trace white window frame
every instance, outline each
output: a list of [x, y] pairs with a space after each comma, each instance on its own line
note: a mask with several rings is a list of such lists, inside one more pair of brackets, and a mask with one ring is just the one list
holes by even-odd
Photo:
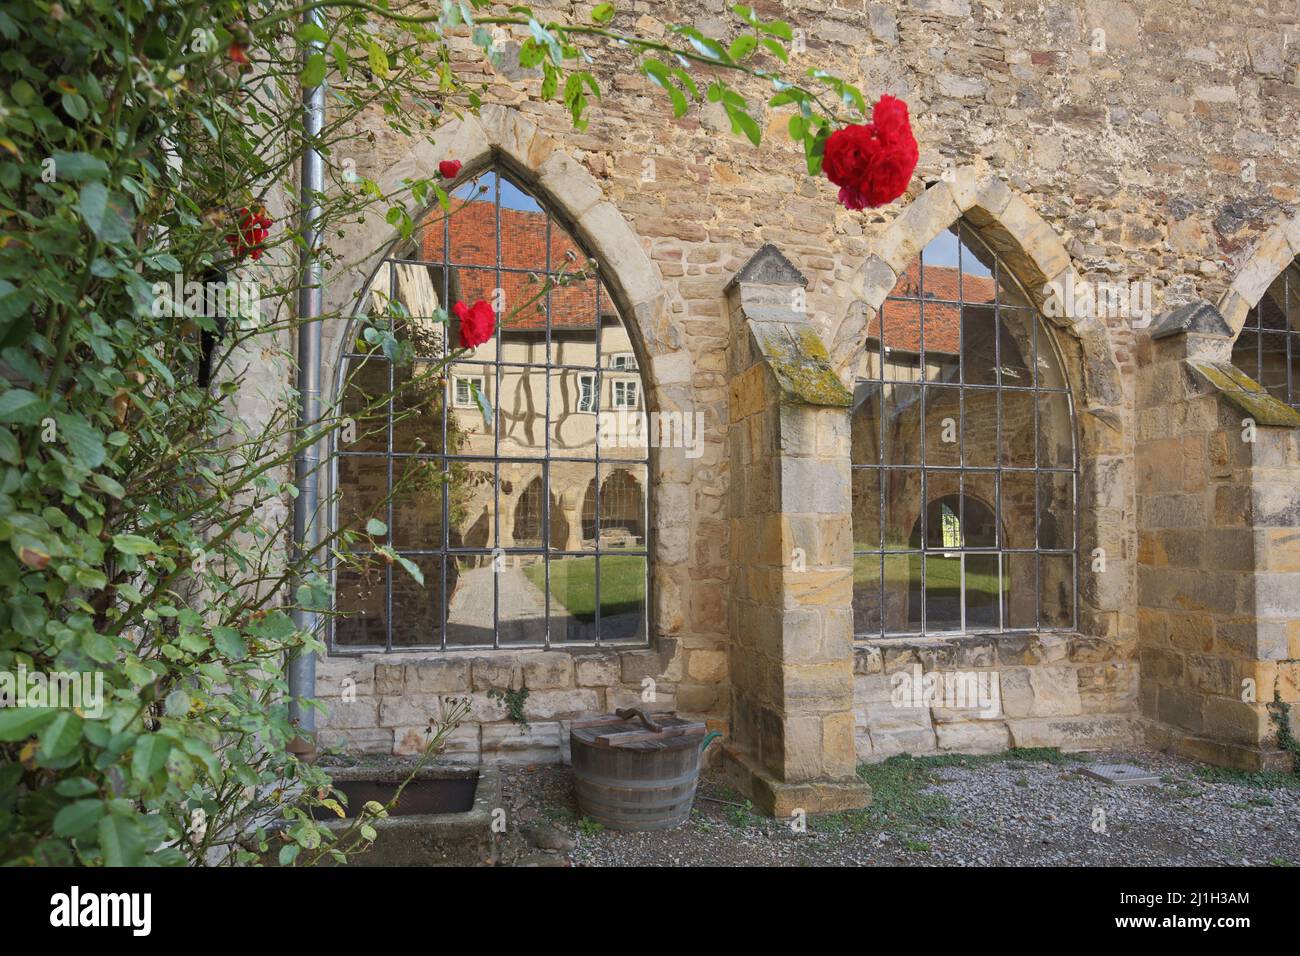
[[579, 373], [576, 378], [578, 389], [578, 397], [576, 407], [576, 411], [580, 413], [596, 413], [596, 373]]
[[480, 393], [486, 394], [486, 375], [455, 375], [453, 381], [453, 406], [457, 408], [473, 409], [479, 407], [472, 393], [466, 386], [466, 398], [462, 400], [460, 390], [462, 383], [474, 383]]
[[634, 353], [630, 352], [623, 352], [610, 354], [610, 369], [621, 371], [633, 371], [637, 370], [637, 366]]
[[638, 382], [634, 380], [614, 381], [612, 385], [612, 408], [617, 409], [636, 409], [638, 405]]

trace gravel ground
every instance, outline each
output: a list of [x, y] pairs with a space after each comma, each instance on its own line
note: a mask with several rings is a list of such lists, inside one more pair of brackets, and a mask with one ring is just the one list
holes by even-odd
[[[497, 850], [497, 864], [518, 866], [723, 865], [746, 866], [851, 865], [969, 866], [990, 865], [1300, 865], [1300, 779], [1292, 775], [1249, 775], [1228, 773], [1164, 754], [1136, 751], [1061, 755], [1049, 750], [986, 757], [900, 758], [864, 769], [876, 792], [873, 807], [863, 811], [808, 818], [806, 832], [756, 814], [714, 773], [704, 773], [690, 822], [673, 832], [620, 834], [580, 818], [568, 767], [517, 768], [505, 772], [505, 795], [513, 824]], [[1129, 763], [1151, 771], [1161, 782], [1150, 786], [1111, 786], [1081, 774], [1090, 764]]]

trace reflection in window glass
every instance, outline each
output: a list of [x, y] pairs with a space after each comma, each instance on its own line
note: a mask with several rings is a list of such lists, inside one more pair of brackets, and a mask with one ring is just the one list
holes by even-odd
[[[332, 639], [337, 648], [541, 647], [562, 644], [644, 643], [647, 639], [647, 530], [649, 523], [647, 448], [599, 426], [601, 409], [641, 410], [641, 377], [629, 333], [588, 256], [529, 192], [492, 170], [456, 187], [450, 216], [435, 213], [378, 269], [364, 300], [376, 324], [387, 324], [417, 360], [395, 366], [357, 340], [341, 364], [341, 404], [358, 426], [338, 439], [336, 521], [354, 535], [336, 571], [338, 593]], [[498, 309], [497, 334], [442, 370], [431, 362], [456, 350], [460, 329], [449, 305], [480, 299]], [[401, 556], [395, 564], [369, 551], [371, 539]]]
[[1294, 262], [1273, 281], [1258, 304], [1249, 311], [1243, 328], [1234, 344], [1232, 361], [1278, 400], [1300, 409], [1300, 260]]
[[992, 251], [962, 221], [932, 242], [903, 274], [869, 325], [864, 359], [860, 364], [851, 429], [854, 542], [854, 627], [859, 636], [1074, 627], [1075, 617], [1076, 489], [1077, 473], [1072, 402], [1053, 340], [1027, 297]]

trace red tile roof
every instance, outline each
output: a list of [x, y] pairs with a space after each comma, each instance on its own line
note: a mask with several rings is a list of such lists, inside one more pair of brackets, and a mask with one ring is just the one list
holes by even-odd
[[[887, 348], [908, 352], [919, 352], [921, 345], [921, 318], [924, 311], [925, 327], [925, 347], [927, 351], [955, 354], [960, 350], [961, 307], [928, 299], [963, 301], [967, 306], [993, 303], [995, 299], [995, 284], [992, 277], [966, 274], [960, 276], [961, 284], [959, 293], [959, 269], [949, 266], [925, 266], [923, 288], [920, 260], [915, 260], [900, 278], [884, 304], [884, 343]], [[880, 340], [880, 317], [878, 313], [870, 319], [867, 338]], [[911, 300], [893, 298], [897, 296], [909, 296]], [[925, 301], [917, 301], [923, 293]]]
[[[459, 298], [469, 304], [478, 299], [492, 300], [493, 290], [497, 287], [495, 209], [492, 201], [473, 201], [456, 208], [449, 222], [450, 256], [445, 256], [443, 225], [440, 219], [422, 234], [419, 245], [424, 260], [439, 264], [449, 259], [454, 271], [453, 290], [459, 284]], [[537, 273], [537, 279], [520, 272], [502, 272], [500, 282], [505, 294], [505, 329], [544, 331], [546, 326], [545, 297], [513, 314], [508, 314], [539, 293], [547, 266], [547, 217], [544, 212], [502, 208], [501, 213], [501, 267], [528, 270]], [[574, 273], [585, 264], [586, 257], [570, 236], [553, 221], [550, 232], [550, 264], [552, 274], [567, 266], [565, 285], [550, 289], [552, 329], [595, 329], [597, 278], [573, 279]], [[600, 308], [606, 318], [616, 313], [607, 292], [601, 289]]]

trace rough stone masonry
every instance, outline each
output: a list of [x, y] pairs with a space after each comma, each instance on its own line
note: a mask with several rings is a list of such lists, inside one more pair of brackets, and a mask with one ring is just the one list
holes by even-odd
[[[570, 719], [639, 702], [652, 685], [655, 707], [701, 716], [727, 735], [727, 762], [767, 810], [782, 810], [791, 791], [810, 809], [846, 804], [853, 763], [899, 753], [995, 751], [1011, 746], [1108, 747], [1147, 739], [1204, 759], [1246, 768], [1281, 763], [1300, 699], [1300, 444], [1286, 407], [1244, 410], [1229, 379], [1204, 375], [1204, 362], [1225, 362], [1248, 311], [1300, 251], [1300, 13], [1294, 0], [1240, 4], [1217, 0], [912, 0], [844, 2], [758, 2], [760, 16], [788, 20], [804, 42], [789, 69], [827, 68], [860, 85], [870, 100], [887, 91], [909, 102], [922, 157], [908, 195], [883, 210], [846, 212], [825, 180], [807, 176], [780, 109], [761, 110], [763, 145], [732, 135], [720, 108], [705, 104], [674, 121], [661, 91], [607, 49], [596, 60], [603, 91], [586, 131], [574, 131], [561, 104], [540, 101], [540, 78], [506, 61], [493, 70], [461, 42], [468, 79], [487, 85], [481, 116], [449, 121], [435, 143], [400, 140], [378, 122], [355, 129], [357, 171], [387, 186], [453, 157], [476, 169], [497, 161], [541, 197], [595, 257], [637, 344], [649, 408], [705, 413], [703, 456], [658, 455], [652, 464], [652, 642], [646, 649], [324, 656], [318, 691], [329, 706], [324, 743], [378, 752], [414, 753], [442, 695], [469, 695], [474, 711], [450, 742], [453, 756], [488, 762], [564, 761]], [[1079, 458], [1079, 614], [1075, 631], [853, 639], [847, 396], [870, 320], [922, 247], [962, 218], [1036, 298], [1050, 281], [1150, 283], [1157, 315], [1196, 303], [1202, 319], [1161, 321], [1143, 329], [1123, 315], [1052, 319], [1073, 399]], [[768, 243], [786, 260], [807, 304], [799, 331], [825, 388], [788, 388], [781, 359], [756, 341], [738, 273]], [[967, 708], [894, 706], [894, 674], [913, 669], [998, 675], [1002, 713], [989, 720]], [[722, 1], [619, 3], [615, 26], [657, 38], [673, 22], [732, 37], [739, 26]], [[351, 309], [391, 234], [382, 222], [367, 222], [336, 241], [350, 264], [328, 276], [329, 305]], [[527, 684], [526, 729], [487, 691]], [[786, 483], [802, 473], [825, 490], [795, 497]], [[809, 560], [802, 580], [782, 560], [795, 546]], [[558, 4], [554, 13], [586, 20], [590, 4]], [[335, 361], [345, 330], [327, 331], [326, 356]], [[754, 104], [771, 94], [757, 83], [741, 86]], [[1244, 443], [1242, 419], [1254, 418], [1257, 442]]]

